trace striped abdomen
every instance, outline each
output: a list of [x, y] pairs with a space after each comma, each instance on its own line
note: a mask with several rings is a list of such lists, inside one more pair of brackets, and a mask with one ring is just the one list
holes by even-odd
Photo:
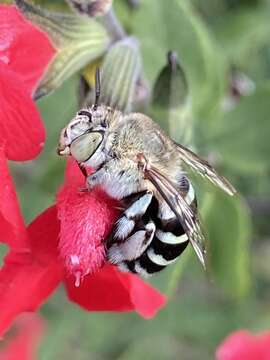
[[[159, 204], [156, 198], [152, 197], [151, 201], [145, 212], [134, 227], [130, 235], [138, 234], [138, 230], [142, 232], [145, 228], [155, 229], [151, 233], [151, 239], [150, 241], [145, 237], [144, 243], [147, 245], [139, 256], [133, 259], [124, 260], [119, 262], [115, 261], [115, 262], [122, 271], [128, 271], [145, 276], [150, 275], [163, 269], [168, 265], [175, 262], [188, 245], [188, 238], [184, 231], [182, 226], [177, 219], [166, 203]], [[191, 206], [196, 208], [196, 199], [193, 187], [187, 178], [183, 176], [181, 187], [185, 186], [185, 201]], [[136, 246], [135, 241], [133, 243], [134, 249]], [[134, 201], [133, 206], [137, 203]]]

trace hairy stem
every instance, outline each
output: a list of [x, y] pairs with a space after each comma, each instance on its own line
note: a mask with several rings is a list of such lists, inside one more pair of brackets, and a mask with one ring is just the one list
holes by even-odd
[[117, 18], [113, 9], [112, 7], [101, 19], [101, 21], [104, 26], [115, 43], [115, 41], [118, 41], [124, 39], [126, 36], [125, 30], [123, 28], [121, 24]]

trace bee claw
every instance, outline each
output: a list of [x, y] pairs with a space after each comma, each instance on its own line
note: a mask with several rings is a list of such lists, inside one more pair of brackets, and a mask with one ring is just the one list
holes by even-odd
[[77, 161], [78, 166], [82, 173], [85, 178], [87, 178], [88, 174], [87, 175], [87, 171], [84, 165], [78, 162]]
[[91, 191], [91, 189], [87, 187], [79, 187], [78, 190], [79, 193], [86, 193]]
[[125, 209], [125, 207], [121, 206], [116, 206], [113, 208], [119, 211], [124, 211]]

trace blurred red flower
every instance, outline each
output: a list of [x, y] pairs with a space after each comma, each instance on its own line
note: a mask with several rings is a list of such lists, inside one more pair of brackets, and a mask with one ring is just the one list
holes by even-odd
[[36, 359], [37, 352], [42, 336], [44, 332], [44, 325], [41, 317], [35, 314], [31, 314], [27, 313], [19, 316], [16, 320], [10, 334], [7, 335], [6, 340], [1, 346], [0, 355], [0, 360], [31, 360]]
[[0, 113], [0, 146], [4, 147], [5, 153], [8, 159], [21, 161], [31, 159], [38, 155], [42, 149], [45, 139], [45, 130], [40, 118], [37, 108], [31, 96], [55, 51], [51, 44], [47, 35], [34, 26], [22, 16], [15, 6], [0, 5], [0, 96], [1, 100]]
[[216, 354], [216, 359], [219, 360], [270, 360], [270, 332], [263, 332], [259, 334], [255, 335], [249, 332], [244, 330], [240, 330], [228, 336], [218, 348]]
[[[0, 218], [1, 240], [10, 246], [11, 250], [5, 258], [4, 265], [0, 271], [0, 334], [4, 332], [18, 314], [24, 311], [33, 311], [39, 307], [61, 282], [64, 282], [69, 299], [89, 311], [130, 311], [134, 310], [144, 317], [151, 318], [165, 302], [165, 297], [144, 282], [137, 276], [127, 273], [120, 273], [115, 266], [106, 265], [99, 269], [104, 264], [104, 257], [102, 253], [102, 242], [109, 233], [117, 216], [118, 212], [113, 205], [113, 200], [109, 198], [98, 189], [85, 193], [79, 192], [78, 188], [84, 186], [85, 180], [75, 163], [71, 163], [68, 169], [65, 184], [58, 197], [59, 213], [56, 206], [52, 206], [39, 216], [25, 229], [17, 201], [15, 193], [2, 150], [0, 154]], [[75, 285], [75, 277], [79, 271], [79, 277]], [[72, 257], [77, 260], [68, 262]]]

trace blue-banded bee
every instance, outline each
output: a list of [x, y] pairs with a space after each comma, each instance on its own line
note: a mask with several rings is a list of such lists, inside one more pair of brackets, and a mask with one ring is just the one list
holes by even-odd
[[58, 150], [59, 155], [70, 155], [75, 158], [83, 171], [85, 166], [92, 167], [96, 172], [86, 177], [87, 188], [91, 190], [94, 186], [99, 185], [112, 197], [121, 201], [123, 211], [106, 243], [108, 262], [117, 265], [122, 271], [129, 271], [145, 276], [159, 271], [175, 261], [190, 242], [203, 266], [205, 267], [206, 256], [203, 236], [197, 212], [197, 203], [194, 189], [184, 170], [185, 166], [193, 170], [223, 190], [230, 195], [234, 195], [236, 191], [230, 183], [216, 172], [208, 163], [186, 148], [177, 144], [165, 134], [161, 128], [150, 118], [145, 115], [138, 113], [125, 114], [108, 106], [98, 103], [100, 91], [99, 76], [97, 76], [96, 85], [96, 100], [92, 107], [80, 110], [67, 126], [61, 131]]

